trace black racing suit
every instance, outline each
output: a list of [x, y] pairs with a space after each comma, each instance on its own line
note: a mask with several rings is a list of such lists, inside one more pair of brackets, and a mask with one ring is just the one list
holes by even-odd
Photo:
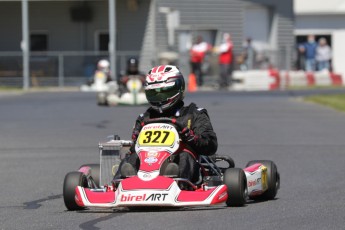
[[[125, 93], [130, 91], [127, 88], [127, 82], [130, 78], [131, 77], [137, 77], [142, 83], [143, 86], [145, 82], [145, 79], [146, 75], [140, 72], [131, 73], [127, 71], [128, 72], [121, 72], [119, 77], [118, 80], [119, 90], [119, 94], [120, 96]], [[143, 91], [143, 88], [142, 89]]]
[[[196, 107], [196, 106], [193, 102], [188, 106], [184, 106], [184, 104], [181, 100], [174, 108], [162, 113], [160, 113], [150, 107], [144, 114], [139, 115], [134, 125], [132, 137], [134, 143], [136, 140], [145, 120], [148, 119], [158, 118], [162, 117], [175, 118], [178, 123], [194, 132], [193, 138], [183, 142], [186, 144], [186, 150], [179, 153], [173, 160], [173, 161], [179, 165], [179, 177], [188, 179], [193, 182], [197, 181], [199, 174], [199, 166], [197, 162], [197, 155], [214, 155], [218, 146], [216, 133], [214, 132], [206, 109]], [[135, 153], [133, 144], [131, 148], [131, 153], [126, 161], [134, 166], [137, 171], [140, 163], [138, 155]]]

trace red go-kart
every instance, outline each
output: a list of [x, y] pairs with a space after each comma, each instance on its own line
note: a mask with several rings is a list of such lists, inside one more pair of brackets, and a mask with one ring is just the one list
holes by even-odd
[[[68, 210], [80, 210], [93, 207], [107, 208], [126, 207], [130, 208], [147, 206], [174, 207], [201, 206], [214, 205], [224, 203], [228, 206], [243, 206], [248, 199], [274, 199], [280, 186], [280, 177], [274, 162], [266, 160], [262, 161], [250, 161], [244, 169], [234, 168], [234, 162], [231, 157], [216, 155], [211, 157], [200, 155], [198, 161], [200, 166], [199, 179], [195, 184], [185, 178], [180, 178], [174, 173], [166, 173], [165, 170], [170, 163], [175, 154], [179, 154], [179, 151], [184, 144], [181, 140], [180, 135], [181, 126], [173, 119], [163, 118], [146, 121], [135, 144], [135, 149], [140, 159], [140, 166], [136, 175], [114, 180], [114, 176], [118, 170], [119, 160], [123, 154], [124, 149], [132, 144], [132, 141], [121, 140], [117, 137], [110, 141], [100, 144], [100, 164], [82, 165], [78, 171], [68, 173], [64, 178], [63, 196], [65, 205]], [[218, 166], [220, 161], [227, 163], [225, 168]]]

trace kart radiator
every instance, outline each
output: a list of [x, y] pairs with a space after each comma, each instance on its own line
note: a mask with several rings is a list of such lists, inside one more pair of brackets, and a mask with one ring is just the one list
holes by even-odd
[[103, 143], [99, 143], [100, 159], [100, 186], [102, 187], [106, 184], [110, 184], [114, 176], [118, 170], [119, 165], [122, 159], [124, 159], [126, 154], [129, 150], [129, 148], [132, 142], [131, 141], [117, 140], [113, 140], [108, 142]]

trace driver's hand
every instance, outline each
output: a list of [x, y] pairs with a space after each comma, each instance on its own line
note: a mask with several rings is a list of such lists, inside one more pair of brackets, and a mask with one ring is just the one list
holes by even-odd
[[198, 138], [197, 137], [194, 133], [193, 130], [190, 129], [186, 127], [179, 133], [181, 134], [181, 138], [183, 141], [190, 142], [194, 141]]
[[132, 137], [132, 141], [135, 142], [136, 141], [138, 137], [140, 132], [136, 130], [134, 132], [133, 130]]

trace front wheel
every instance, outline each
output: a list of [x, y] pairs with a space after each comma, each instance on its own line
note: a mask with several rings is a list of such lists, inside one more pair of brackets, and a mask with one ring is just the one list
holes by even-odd
[[83, 173], [79, 172], [69, 172], [65, 177], [63, 187], [63, 196], [65, 205], [68, 210], [72, 211], [79, 210], [83, 210], [84, 208], [77, 205], [76, 201], [75, 200], [75, 190], [77, 186], [87, 187], [88, 185], [87, 179], [85, 175]]
[[109, 105], [107, 100], [107, 96], [108, 96], [106, 92], [99, 92], [97, 95], [97, 102], [99, 103], [96, 103], [100, 106], [107, 106]]
[[228, 168], [224, 173], [224, 183], [227, 187], [228, 198], [226, 202], [227, 206], [243, 206], [245, 203], [247, 199], [247, 192], [248, 194], [247, 186], [247, 182], [245, 174], [243, 170], [239, 168]]
[[277, 169], [277, 168], [276, 164], [272, 161], [268, 160], [253, 160], [255, 161], [250, 161], [248, 162], [246, 167], [248, 167], [254, 164], [259, 163], [263, 165], [267, 168], [267, 183], [268, 187], [266, 191], [261, 195], [257, 197], [250, 197], [253, 199], [259, 199], [270, 200], [274, 199], [277, 193], [280, 186], [280, 175]]

